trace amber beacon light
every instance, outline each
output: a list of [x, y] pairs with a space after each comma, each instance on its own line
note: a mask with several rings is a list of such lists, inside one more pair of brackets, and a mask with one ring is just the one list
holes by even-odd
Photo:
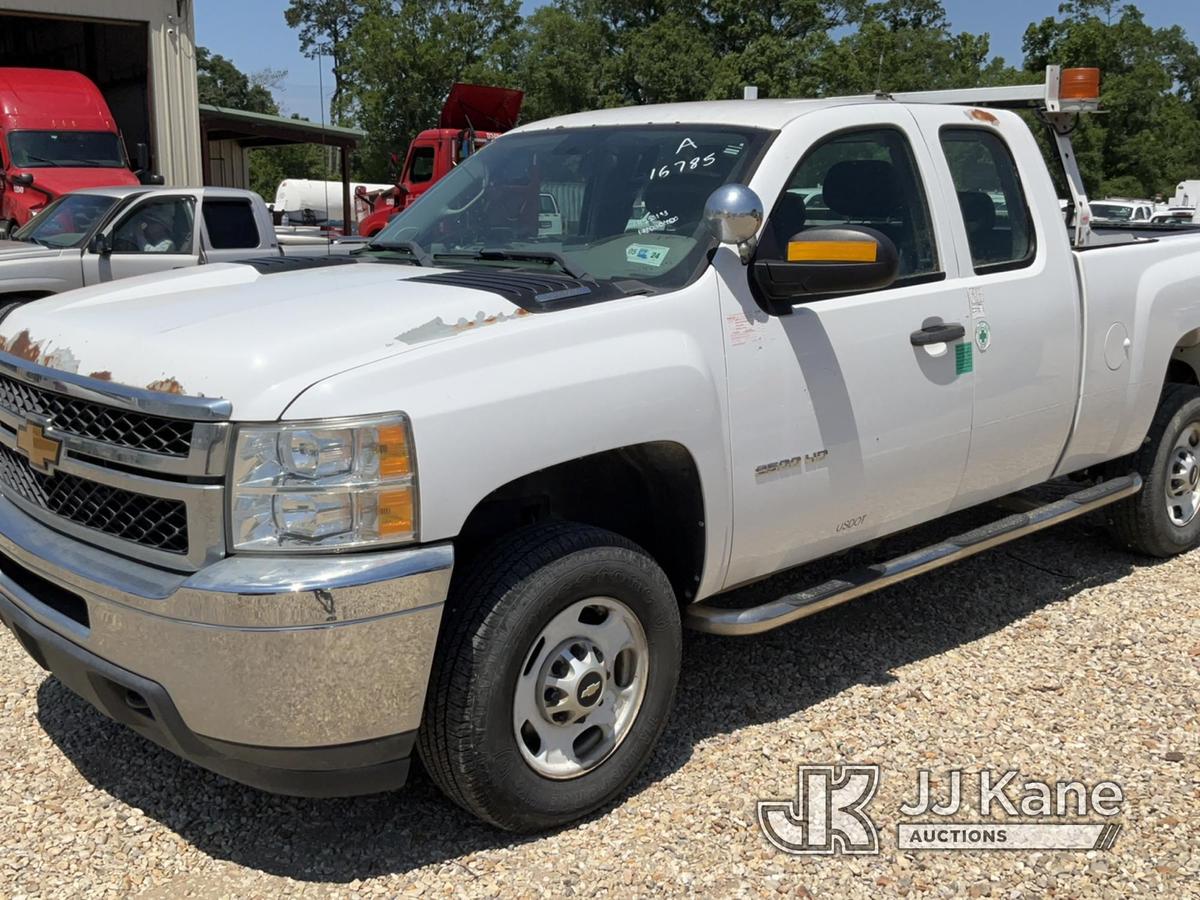
[[1098, 101], [1100, 96], [1100, 68], [1071, 68], [1062, 70], [1060, 81], [1059, 98], [1063, 100], [1084, 101]]

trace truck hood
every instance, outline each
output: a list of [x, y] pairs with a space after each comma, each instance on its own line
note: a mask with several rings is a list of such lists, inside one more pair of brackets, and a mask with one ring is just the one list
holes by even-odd
[[38, 244], [21, 241], [9, 240], [0, 241], [0, 263], [10, 260], [17, 260], [32, 259], [40, 257], [47, 258], [57, 257], [63, 254], [63, 249], [46, 247]]
[[226, 399], [232, 403], [234, 419], [274, 420], [302, 390], [342, 371], [473, 332], [527, 315], [526, 311], [488, 291], [409, 281], [440, 270], [403, 265], [366, 262], [263, 275], [250, 265], [214, 264], [191, 270], [139, 277], [63, 293], [17, 308], [0, 323], [0, 348], [11, 355], [55, 369], [158, 392]]

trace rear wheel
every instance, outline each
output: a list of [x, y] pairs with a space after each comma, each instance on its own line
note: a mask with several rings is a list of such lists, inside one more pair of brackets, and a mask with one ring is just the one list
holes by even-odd
[[477, 559], [451, 590], [417, 746], [427, 771], [447, 796], [484, 820], [507, 830], [534, 831], [565, 824], [590, 812], [619, 795], [646, 762], [664, 726], [673, 700], [681, 654], [680, 620], [674, 593], [664, 573], [642, 548], [615, 534], [586, 525], [558, 524], [527, 528], [499, 541]]
[[1115, 538], [1127, 548], [1152, 556], [1168, 557], [1193, 549], [1200, 544], [1200, 397], [1200, 387], [1170, 383], [1165, 389], [1143, 446], [1131, 457], [1133, 466], [1143, 479], [1142, 491], [1112, 506], [1111, 528]]

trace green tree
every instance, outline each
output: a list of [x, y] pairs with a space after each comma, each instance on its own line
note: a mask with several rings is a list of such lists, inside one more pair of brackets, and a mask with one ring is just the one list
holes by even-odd
[[[200, 102], [229, 108], [274, 115], [278, 115], [280, 110], [271, 90], [282, 82], [287, 73], [282, 70], [268, 70], [246, 76], [232, 61], [203, 47], [197, 47], [197, 76]], [[305, 178], [325, 180], [329, 177], [322, 147], [310, 144], [303, 144], [251, 149], [249, 157], [249, 187], [270, 202], [274, 198], [279, 182], [285, 178]]]
[[[235, 109], [261, 113], [278, 114], [279, 108], [269, 89], [263, 85], [255, 83], [229, 60], [219, 54], [212, 54], [206, 47], [196, 47], [197, 78], [199, 102]], [[272, 72], [273, 77], [280, 77]]]
[[511, 83], [521, 52], [519, 0], [367, 0], [346, 44], [347, 95], [354, 121], [369, 134], [360, 158], [364, 178], [381, 181], [388, 175], [390, 155], [403, 154], [410, 140], [422, 129], [433, 127], [450, 86], [457, 80], [504, 85]]
[[1058, 15], [1031, 24], [1024, 34], [1025, 67], [1039, 73], [1049, 62], [1069, 66], [1098, 66], [1102, 72], [1101, 103], [1107, 115], [1082, 117], [1074, 141], [1088, 191], [1098, 196], [1172, 194], [1178, 181], [1195, 175], [1200, 166], [1200, 128], [1197, 86], [1200, 76], [1200, 53], [1180, 27], [1152, 28], [1134, 5], [1118, 6], [1110, 0], [1074, 0], [1060, 5]]
[[540, 7], [524, 20], [519, 38], [519, 58], [516, 83], [526, 93], [521, 116], [528, 121], [606, 106], [609, 76], [608, 70], [613, 46], [613, 30], [600, 16], [594, 3], [568, 0]]
[[289, 0], [289, 5], [284, 14], [285, 20], [290, 27], [297, 29], [302, 52], [309, 58], [327, 56], [331, 59], [334, 82], [330, 103], [331, 120], [336, 124], [344, 124], [347, 103], [345, 59], [347, 40], [362, 15], [362, 4], [354, 0]]

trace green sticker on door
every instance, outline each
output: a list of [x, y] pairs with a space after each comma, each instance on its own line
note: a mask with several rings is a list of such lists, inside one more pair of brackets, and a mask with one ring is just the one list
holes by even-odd
[[964, 342], [955, 345], [955, 354], [956, 374], [960, 374], [970, 373], [973, 369], [973, 344]]

